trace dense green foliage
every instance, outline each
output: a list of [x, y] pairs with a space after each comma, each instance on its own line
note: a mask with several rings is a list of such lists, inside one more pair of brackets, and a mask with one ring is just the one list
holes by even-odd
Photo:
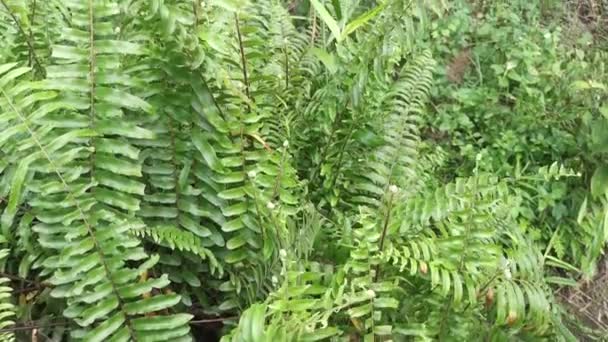
[[382, 1], [176, 0], [0, 0], [0, 341], [31, 339], [59, 341], [182, 341], [211, 339], [200, 334], [209, 321], [222, 321], [221, 341], [374, 341], [445, 340], [452, 341], [575, 340], [571, 328], [578, 323], [566, 314], [554, 291], [595, 277], [608, 235], [606, 192], [608, 188], [608, 115], [604, 36], [580, 21], [568, 3], [545, 1], [444, 1], [386, 0]]

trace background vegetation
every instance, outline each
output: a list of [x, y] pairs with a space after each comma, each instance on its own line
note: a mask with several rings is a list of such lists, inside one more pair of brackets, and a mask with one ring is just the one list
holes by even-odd
[[607, 43], [608, 4], [602, 1], [328, 0], [209, 0], [0, 0], [0, 340], [57, 341], [380, 341], [566, 341], [603, 338], [606, 333], [606, 270], [602, 256], [608, 233], [608, 162]]

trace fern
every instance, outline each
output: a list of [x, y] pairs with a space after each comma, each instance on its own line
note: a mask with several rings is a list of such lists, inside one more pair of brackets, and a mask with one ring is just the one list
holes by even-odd
[[[55, 287], [51, 293], [54, 297], [67, 299], [64, 315], [81, 326], [71, 332], [74, 337], [93, 341], [108, 337], [136, 339], [155, 334], [177, 337], [187, 335], [189, 327], [185, 324], [190, 316], [169, 316], [173, 323], [150, 333], [150, 319], [140, 315], [176, 305], [180, 298], [175, 295], [159, 295], [148, 298], [140, 297], [154, 288], [162, 288], [168, 285], [167, 276], [138, 283], [136, 277], [154, 265], [159, 257], [152, 257], [135, 269], [128, 267], [125, 261], [148, 259], [137, 239], [129, 238], [126, 231], [140, 224], [128, 217], [127, 212], [139, 209], [139, 201], [126, 192], [124, 183], [135, 182], [127, 177], [140, 175], [140, 168], [135, 161], [117, 158], [95, 149], [98, 137], [126, 136], [140, 138], [153, 135], [126, 122], [109, 121], [112, 116], [122, 115], [121, 105], [131, 109], [150, 108], [147, 104], [138, 98], [104, 86], [116, 71], [118, 59], [114, 55], [124, 48], [129, 52], [138, 52], [137, 45], [104, 38], [113, 34], [113, 28], [102, 20], [118, 13], [116, 5], [108, 2], [92, 2], [88, 4], [70, 3], [74, 28], [65, 30], [66, 45], [53, 46], [53, 56], [64, 64], [47, 67], [48, 79], [33, 85], [39, 91], [27, 92], [26, 82], [14, 82], [15, 78], [29, 70], [12, 64], [2, 66], [2, 89], [5, 126], [11, 124], [18, 128], [7, 136], [12, 150], [29, 155], [23, 159], [11, 161], [15, 164], [9, 203], [2, 214], [2, 224], [5, 230], [9, 227], [25, 194], [24, 183], [28, 179], [29, 202], [39, 222], [31, 228], [39, 235], [40, 244], [50, 252], [43, 265], [54, 273], [50, 280]], [[79, 123], [76, 130], [66, 130], [62, 124], [66, 120]], [[89, 50], [75, 47], [85, 41]], [[50, 203], [63, 203], [58, 209]], [[15, 134], [24, 135], [20, 140]], [[88, 115], [78, 114], [85, 110]]]
[[[222, 341], [421, 340], [567, 340], [573, 336], [562, 323], [564, 311], [553, 296], [557, 286], [576, 285], [575, 277], [593, 279], [605, 244], [605, 178], [601, 97], [571, 95], [572, 89], [603, 91], [600, 81], [567, 83], [573, 75], [603, 76], [599, 53], [590, 64], [591, 47], [579, 47], [573, 56], [560, 52], [551, 25], [534, 25], [537, 8], [532, 3], [522, 12], [504, 4], [478, 5], [407, 1], [228, 1], [0, 0], [0, 331], [0, 341], [47, 336], [54, 340], [97, 341], [187, 341], [204, 338], [202, 325], [222, 321]], [[448, 84], [443, 67], [464, 46], [470, 57], [471, 73], [463, 73], [461, 84]], [[521, 50], [491, 45], [524, 35]], [[568, 123], [530, 133], [530, 127], [543, 127], [537, 117]], [[509, 127], [497, 137], [492, 119]], [[537, 60], [546, 51], [550, 69]], [[596, 170], [592, 177], [576, 170]]]

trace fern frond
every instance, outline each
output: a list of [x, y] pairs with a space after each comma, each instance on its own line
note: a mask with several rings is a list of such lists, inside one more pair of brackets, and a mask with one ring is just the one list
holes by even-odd
[[[8, 329], [15, 324], [14, 318], [15, 319], [17, 308], [14, 304], [12, 298], [12, 293], [13, 291], [10, 285], [10, 279], [4, 277], [0, 277], [0, 329]], [[15, 341], [15, 333], [10, 331], [0, 333], [0, 341], [5, 342], [11, 342]], [[9, 248], [0, 249], [0, 262], [5, 265], [6, 259], [10, 252]], [[6, 239], [0, 235], [0, 244], [6, 247]], [[3, 264], [3, 270], [5, 267]]]
[[134, 234], [144, 237], [148, 237], [152, 239], [157, 243], [161, 245], [166, 246], [171, 249], [176, 249], [185, 252], [190, 252], [204, 259], [210, 258], [211, 267], [222, 267], [218, 265], [213, 254], [207, 248], [203, 247], [200, 238], [188, 231], [185, 231], [172, 226], [156, 226], [154, 227], [145, 227], [134, 231]]
[[434, 63], [427, 51], [405, 67], [400, 78], [393, 87], [388, 96], [389, 107], [391, 111], [384, 120], [384, 145], [375, 154], [374, 158], [363, 163], [363, 167], [355, 171], [356, 177], [354, 177], [350, 186], [353, 203], [370, 204], [378, 206], [378, 202], [391, 184], [400, 187], [409, 193], [405, 196], [411, 196], [419, 186], [418, 177], [416, 169], [419, 135], [417, 126], [432, 84], [432, 75]]
[[[11, 327], [14, 323], [13, 318], [15, 315], [15, 307], [10, 301], [12, 289], [9, 285], [9, 279], [5, 278], [0, 278], [0, 329], [6, 329]], [[0, 334], [0, 341], [5, 342], [10, 342], [15, 341], [14, 333], [10, 332], [4, 332]]]
[[[154, 288], [161, 289], [170, 284], [166, 276], [138, 283], [137, 277], [155, 264], [159, 257], [148, 258], [140, 246], [140, 240], [129, 237], [128, 232], [132, 227], [142, 225], [127, 214], [139, 209], [139, 201], [127, 189], [137, 189], [138, 182], [130, 177], [141, 176], [141, 169], [136, 160], [117, 157], [97, 148], [97, 139], [148, 138], [153, 133], [126, 122], [111, 119], [123, 115], [123, 107], [131, 110], [150, 109], [149, 105], [137, 97], [107, 86], [121, 87], [124, 78], [118, 77], [120, 62], [117, 53], [142, 53], [136, 44], [111, 39], [114, 29], [108, 18], [118, 14], [117, 4], [106, 1], [91, 1], [87, 4], [70, 1], [73, 28], [64, 28], [64, 45], [53, 46], [53, 57], [62, 63], [47, 68], [48, 78], [35, 84], [13, 81], [29, 69], [6, 65], [2, 67], [1, 89], [4, 124], [11, 124], [18, 129], [6, 136], [16, 159], [24, 152], [28, 157], [13, 161], [15, 169], [9, 204], [2, 214], [3, 227], [11, 225], [19, 204], [25, 199], [33, 208], [38, 223], [32, 228], [38, 235], [42, 247], [51, 252], [44, 262], [44, 267], [54, 272], [50, 282], [56, 286], [50, 294], [66, 301], [65, 315], [81, 327], [71, 331], [74, 337], [92, 341], [112, 337], [118, 339], [137, 339], [156, 334], [177, 337], [188, 336], [190, 315], [167, 316], [172, 323], [150, 331], [149, 322], [154, 319], [143, 315], [174, 306], [181, 298], [173, 294], [158, 295], [148, 298], [142, 296]], [[143, 261], [137, 268], [128, 267], [127, 261]], [[66, 130], [65, 122], [71, 120], [70, 129], [76, 125], [79, 129]], [[78, 110], [87, 112], [87, 116], [79, 115]]]

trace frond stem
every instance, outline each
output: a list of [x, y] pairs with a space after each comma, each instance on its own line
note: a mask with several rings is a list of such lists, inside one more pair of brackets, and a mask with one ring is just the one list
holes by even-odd
[[11, 10], [5, 0], [0, 0], [0, 1], [7, 11], [12, 20], [14, 21], [19, 31], [23, 36], [28, 46], [29, 53], [32, 58], [37, 69], [41, 77], [45, 77], [46, 73], [36, 54], [31, 38], [31, 36], [26, 33], [22, 26], [20, 22]]
[[[90, 125], [94, 130], [95, 124], [95, 115], [96, 117], [95, 108], [95, 86], [96, 78], [95, 69], [96, 61], [94, 33], [94, 19], [93, 0], [89, 0], [89, 90], [90, 94], [89, 103], [90, 106], [89, 111]], [[95, 148], [92, 153], [90, 158], [91, 168], [91, 178], [94, 179], [95, 167]], [[93, 138], [92, 140], [93, 147], [95, 146]]]
[[219, 110], [218, 111], [222, 117], [222, 118], [226, 119], [226, 117], [223, 111], [219, 105], [212, 92], [211, 93], [211, 88], [210, 88], [208, 83], [204, 77], [201, 77], [202, 80], [204, 85], [209, 93], [209, 95], [213, 102], [215, 107]]
[[[235, 14], [235, 22], [238, 40], [241, 60], [242, 66], [243, 79], [245, 84], [245, 92], [248, 99], [251, 100], [249, 83], [247, 69], [246, 60], [240, 27], [238, 16], [238, 14]], [[249, 109], [249, 104], [248, 107]]]
[[170, 137], [170, 141], [172, 152], [172, 160], [174, 184], [175, 190], [177, 215], [176, 220], [180, 223], [180, 214], [181, 210], [179, 208], [180, 191], [179, 180], [178, 167], [177, 160], [176, 156], [177, 152], [175, 140], [175, 134], [172, 122], [173, 121], [171, 117], [169, 117], [168, 122]]
[[336, 170], [332, 172], [333, 178], [331, 182], [330, 188], [334, 187], [339, 175], [339, 173], [341, 169], [343, 159], [346, 149], [347, 145], [351, 138], [353, 133], [354, 124], [351, 124], [347, 138], [345, 139], [340, 149], [338, 160], [336, 164]]
[[[33, 32], [31, 28], [31, 27], [34, 23], [36, 12], [37, 4], [36, 0], [33, 0], [32, 5], [30, 19], [29, 35], [29, 39], [30, 41], [34, 41]], [[32, 64], [33, 56], [30, 52], [29, 58], [30, 60], [30, 65]]]
[[283, 26], [281, 26], [281, 33], [283, 38], [284, 46], [284, 53], [285, 73], [285, 89], [289, 89], [289, 56], [287, 42], [286, 44], [287, 39], [285, 36], [285, 34]]
[[[379, 253], [382, 253], [384, 248], [385, 240], [387, 233], [388, 228], [391, 217], [394, 197], [394, 193], [391, 192], [388, 200], [387, 207], [387, 211], [383, 225], [381, 236], [379, 244]], [[376, 264], [375, 269], [374, 282], [378, 281], [380, 273], [380, 264]]]
[[312, 17], [312, 25], [310, 41], [310, 45], [314, 45], [314, 42], [316, 37], [317, 25], [316, 15], [316, 11], [311, 5]]
[[342, 112], [341, 110], [336, 116], [335, 120], [332, 124], [332, 129], [326, 145], [325, 144], [321, 153], [319, 162], [315, 168], [312, 172], [310, 179], [310, 184], [314, 183], [326, 158], [329, 151], [329, 148], [334, 137], [338, 129], [338, 125], [341, 120]]

